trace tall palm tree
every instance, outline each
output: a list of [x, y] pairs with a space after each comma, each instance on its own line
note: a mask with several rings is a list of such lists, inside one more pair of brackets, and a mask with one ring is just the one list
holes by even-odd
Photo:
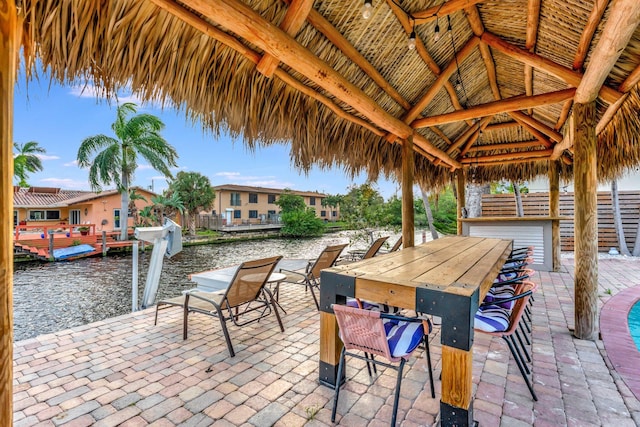
[[33, 173], [44, 170], [41, 159], [36, 154], [43, 154], [47, 151], [44, 148], [39, 146], [38, 142], [30, 141], [23, 144], [14, 143], [14, 147], [15, 151], [13, 160], [14, 164], [14, 175], [19, 181], [18, 185], [21, 187], [26, 187], [30, 186], [27, 182], [28, 173]]
[[121, 196], [121, 240], [127, 240], [127, 210], [129, 203], [129, 188], [138, 165], [138, 155], [142, 156], [155, 169], [168, 178], [173, 177], [169, 168], [176, 166], [177, 152], [159, 133], [164, 127], [163, 122], [155, 116], [148, 114], [140, 114], [129, 117], [130, 113], [135, 115], [137, 106], [132, 103], [126, 103], [118, 106], [116, 120], [111, 126], [116, 138], [110, 137], [102, 134], [89, 137], [83, 140], [77, 154], [78, 163], [79, 167], [89, 167], [89, 182], [94, 191], [101, 191], [101, 185], [115, 184]]

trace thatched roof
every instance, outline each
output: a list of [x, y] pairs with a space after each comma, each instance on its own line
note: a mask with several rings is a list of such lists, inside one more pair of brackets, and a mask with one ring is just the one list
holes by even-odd
[[[314, 164], [321, 166], [339, 165], [352, 174], [367, 170], [370, 176], [401, 176], [401, 141], [414, 134], [416, 180], [431, 187], [450, 181], [452, 170], [462, 167], [479, 180], [528, 179], [547, 172], [549, 158], [559, 159], [563, 176], [571, 176], [572, 164], [571, 141], [552, 149], [563, 140], [574, 93], [570, 88], [580, 87], [582, 75], [598, 67], [590, 61], [608, 48], [597, 41], [613, 32], [606, 25], [618, 0], [413, 0], [372, 0], [371, 18], [362, 19], [363, 0], [94, 0], [24, 0], [24, 47], [29, 64], [37, 55], [55, 78], [65, 84], [81, 78], [102, 88], [106, 97], [127, 84], [144, 99], [161, 100], [166, 106], [175, 106], [216, 134], [222, 130], [243, 138], [248, 146], [290, 143], [292, 162], [304, 171]], [[620, 56], [612, 62], [597, 101], [599, 179], [606, 180], [640, 163], [639, 132], [640, 29], [634, 14], [630, 40], [625, 40]], [[416, 34], [417, 49], [410, 50], [407, 43], [413, 29]], [[519, 97], [516, 108], [505, 99]], [[440, 41], [434, 38], [436, 24], [440, 31]]]

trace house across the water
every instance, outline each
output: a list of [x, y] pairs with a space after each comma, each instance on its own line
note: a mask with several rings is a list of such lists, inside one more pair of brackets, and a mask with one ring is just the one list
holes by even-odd
[[[99, 233], [103, 231], [111, 232], [120, 230], [124, 223], [121, 214], [121, 198], [117, 190], [108, 190], [98, 193], [89, 191], [67, 190], [51, 187], [36, 187], [22, 188], [15, 186], [13, 196], [13, 225], [36, 226], [43, 226], [95, 224], [95, 232]], [[135, 204], [138, 210], [152, 204], [150, 198], [156, 194], [144, 189], [135, 187], [136, 193], [143, 196], [145, 200], [136, 200]], [[126, 226], [134, 226], [133, 219], [129, 215]]]

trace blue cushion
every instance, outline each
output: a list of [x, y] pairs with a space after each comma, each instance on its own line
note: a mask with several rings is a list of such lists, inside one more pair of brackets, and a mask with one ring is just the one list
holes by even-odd
[[423, 326], [421, 322], [408, 322], [391, 319], [383, 319], [383, 321], [391, 354], [394, 357], [402, 357], [411, 353], [419, 345], [423, 338], [424, 334]]
[[[513, 297], [515, 293], [513, 288], [509, 287], [505, 287], [502, 289], [497, 290], [492, 289], [488, 292], [483, 301], [483, 303], [487, 303], [499, 306], [508, 310], [512, 309], [516, 301], [510, 301], [504, 302], [501, 300], [509, 299]], [[487, 306], [479, 308], [483, 311]]]
[[501, 307], [490, 305], [492, 306], [487, 306], [482, 310], [478, 310], [475, 315], [474, 324], [474, 328], [487, 332], [505, 332], [509, 327], [510, 311]]
[[498, 284], [502, 282], [512, 280], [518, 277], [519, 272], [515, 272], [511, 271], [513, 272], [504, 273], [500, 273], [494, 281], [494, 284]]
[[[384, 313], [397, 314], [401, 312], [401, 308], [380, 303], [376, 303], [362, 300], [362, 309], [369, 310], [375, 310]], [[347, 298], [347, 306], [356, 308], [360, 308], [358, 304], [357, 299], [353, 298]]]

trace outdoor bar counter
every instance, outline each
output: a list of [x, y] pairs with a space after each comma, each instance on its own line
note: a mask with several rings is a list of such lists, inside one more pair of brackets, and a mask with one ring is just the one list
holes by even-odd
[[572, 220], [572, 217], [525, 216], [523, 217], [492, 217], [460, 218], [462, 225], [462, 232], [463, 236], [506, 238], [513, 239], [514, 247], [524, 247], [533, 246], [534, 250], [533, 256], [534, 260], [533, 266], [536, 270], [547, 271], [556, 271], [559, 266], [560, 261], [556, 259], [554, 266], [553, 241], [553, 227], [557, 228], [559, 246], [559, 220]]
[[379, 302], [441, 317], [442, 370], [441, 419], [441, 426], [462, 426], [473, 425], [472, 404], [472, 353], [474, 316], [479, 303], [487, 292], [512, 249], [512, 241], [504, 239], [456, 236], [442, 238], [411, 248], [361, 261], [324, 270], [321, 274], [320, 353], [319, 372], [320, 382], [333, 387], [337, 380], [337, 371], [342, 344], [338, 336], [338, 328], [331, 308], [331, 304], [346, 304], [346, 296]]

